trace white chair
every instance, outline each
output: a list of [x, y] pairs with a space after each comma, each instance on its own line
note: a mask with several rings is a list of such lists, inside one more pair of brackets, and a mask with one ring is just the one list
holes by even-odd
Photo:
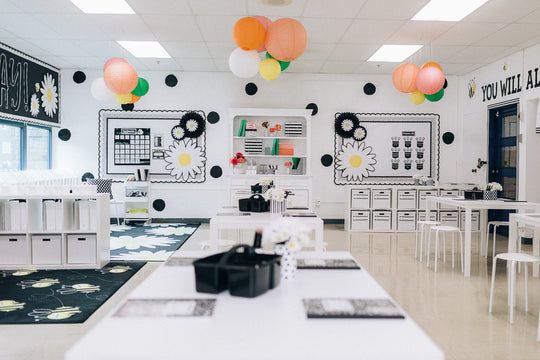
[[421, 263], [422, 261], [424, 241], [426, 230], [429, 234], [429, 230], [432, 226], [436, 226], [442, 224], [438, 221], [421, 220], [423, 221], [417, 221], [416, 235], [415, 242], [415, 259], [419, 259]]
[[[533, 263], [540, 262], [540, 258], [528, 254], [520, 253], [500, 253], [495, 256], [493, 260], [492, 274], [489, 303], [489, 313], [492, 313], [494, 288], [496, 271], [496, 264], [498, 259], [509, 261], [508, 290], [509, 323], [513, 323], [513, 315], [515, 304], [516, 265], [517, 262], [524, 265], [524, 284], [525, 306], [525, 311], [528, 312], [528, 272], [527, 263]], [[540, 320], [539, 323], [539, 332], [537, 340], [540, 341]]]
[[496, 244], [497, 228], [500, 226], [504, 226], [509, 227], [509, 222], [507, 221], [489, 221], [487, 225], [485, 249], [486, 258], [487, 256], [488, 242], [490, 227], [493, 226], [493, 242], [492, 257], [495, 257], [496, 253]]
[[459, 234], [460, 245], [461, 261], [461, 270], [463, 273], [463, 243], [461, 230], [457, 227], [440, 225], [441, 226], [433, 226], [430, 228], [427, 247], [426, 266], [429, 267], [429, 261], [431, 250], [431, 238], [432, 232], [435, 232], [435, 255], [434, 259], [435, 263], [434, 267], [434, 271], [437, 272], [438, 261], [439, 253], [439, 243], [442, 238], [438, 235], [442, 232], [443, 247], [443, 261], [446, 262], [446, 234], [451, 232], [452, 236], [452, 268], [454, 268], [455, 248], [455, 233]]

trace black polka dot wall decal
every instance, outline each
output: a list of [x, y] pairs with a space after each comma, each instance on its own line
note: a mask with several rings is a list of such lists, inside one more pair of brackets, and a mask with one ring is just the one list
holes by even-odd
[[247, 95], [252, 96], [256, 94], [258, 90], [258, 88], [256, 84], [251, 82], [245, 85], [245, 91]]
[[442, 139], [445, 144], [449, 145], [453, 143], [455, 138], [455, 135], [451, 132], [446, 132], [442, 135]]
[[222, 176], [223, 172], [221, 167], [219, 166], [213, 166], [210, 171], [210, 175], [214, 178], [220, 178]]
[[164, 210], [166, 205], [164, 200], [160, 199], [157, 199], [153, 201], [152, 205], [154, 210], [155, 210], [160, 212]]
[[84, 72], [80, 71], [76, 71], [73, 75], [73, 81], [78, 84], [79, 84], [83, 83], [86, 79], [86, 75]]
[[90, 172], [87, 172], [82, 175], [81, 180], [82, 182], [86, 182], [89, 179], [94, 179], [94, 175]]
[[376, 93], [374, 92], [377, 91], [377, 87], [372, 83], [369, 83], [368, 81], [368, 83], [364, 85], [364, 94], [368, 95], [372, 95]]
[[317, 104], [313, 103], [309, 103], [306, 107], [306, 109], [308, 109], [312, 110], [312, 116], [316, 115], [318, 112], [318, 108]]
[[122, 109], [122, 110], [126, 111], [130, 111], [134, 110], [134, 104], [132, 103], [128, 103], [130, 104], [123, 104], [121, 105]]
[[218, 122], [220, 120], [220, 116], [217, 112], [213, 111], [210, 111], [207, 116], [207, 120], [210, 124], [214, 124]]
[[333, 162], [333, 158], [332, 155], [326, 154], [321, 157], [321, 164], [326, 167], [327, 167], [331, 166]]
[[448, 82], [446, 78], [445, 79], [445, 83], [444, 81], [443, 89], [446, 89], [448, 85]]
[[174, 87], [178, 84], [178, 80], [176, 76], [172, 74], [170, 74], [166, 76], [165, 80], [165, 84], [170, 87]]
[[58, 134], [58, 138], [63, 141], [67, 141], [70, 140], [71, 136], [71, 133], [69, 129], [62, 128], [64, 129], [59, 130]]

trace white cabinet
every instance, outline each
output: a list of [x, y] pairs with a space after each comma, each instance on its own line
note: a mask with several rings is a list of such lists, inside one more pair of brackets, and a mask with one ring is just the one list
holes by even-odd
[[457, 211], [440, 211], [439, 216], [441, 224], [447, 226], [451, 226], [458, 227], [459, 225], [459, 212]]
[[371, 190], [369, 189], [352, 189], [350, 193], [351, 208], [354, 209], [370, 209], [370, 204]]
[[400, 231], [413, 231], [416, 229], [416, 225], [417, 215], [416, 211], [398, 211], [397, 214], [397, 230]]
[[27, 263], [28, 259], [28, 245], [27, 238], [26, 234], [9, 234], [7, 235], [0, 235], [0, 264], [22, 264]]
[[350, 221], [352, 230], [369, 230], [370, 228], [370, 211], [368, 210], [359, 211], [357, 210], [352, 210], [350, 214]]
[[392, 207], [392, 190], [390, 189], [372, 189], [372, 209], [391, 209]]
[[416, 190], [412, 189], [404, 189], [402, 190], [397, 190], [397, 208], [400, 209], [416, 209], [417, 205], [417, 194]]
[[427, 190], [418, 190], [418, 199], [419, 197], [418, 205], [418, 209], [421, 210], [425, 210], [427, 205], [426, 202], [426, 198], [431, 196], [435, 197], [439, 195], [439, 190], [437, 189], [431, 189]]
[[383, 211], [373, 210], [372, 215], [372, 231], [379, 231], [386, 232], [392, 230], [392, 211], [388, 210]]
[[[480, 229], [480, 212], [478, 211], [472, 211], [471, 218], [471, 225], [472, 231], [479, 231]], [[460, 215], [460, 227], [463, 231], [465, 227], [465, 212], [461, 210]]]
[[[418, 211], [418, 221], [426, 221], [426, 211]], [[437, 211], [431, 211], [429, 221], [437, 221], [438, 217], [437, 215]]]
[[[441, 190], [440, 192], [440, 196], [442, 197], [451, 198], [455, 198], [459, 197], [459, 190], [455, 189], [451, 189], [453, 190]], [[440, 204], [439, 208], [442, 209], [457, 209], [454, 207], [449, 205], [441, 204]]]
[[72, 234], [67, 236], [67, 259], [68, 263], [73, 264], [85, 264], [94, 263], [96, 260], [96, 234]]
[[32, 264], [39, 265], [60, 265], [62, 262], [62, 236], [59, 234], [48, 234], [44, 235], [31, 235], [32, 251]]
[[309, 196], [309, 191], [306, 189], [285, 189], [291, 192], [287, 198], [287, 209], [302, 208], [309, 208], [310, 203]]

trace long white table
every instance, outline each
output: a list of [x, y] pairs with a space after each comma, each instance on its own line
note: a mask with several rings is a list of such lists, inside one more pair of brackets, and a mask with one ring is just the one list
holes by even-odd
[[[509, 231], [508, 252], [517, 252], [517, 246], [519, 239], [520, 241], [519, 232], [519, 225], [524, 225], [529, 226], [534, 228], [533, 245], [533, 255], [540, 256], [540, 213], [524, 213], [522, 214], [510, 214], [509, 221], [510, 219]], [[539, 268], [538, 264], [533, 264], [533, 276], [539, 276]]]
[[430, 214], [431, 211], [436, 209], [436, 204], [443, 204], [452, 206], [465, 211], [464, 242], [464, 275], [468, 277], [471, 275], [471, 253], [472, 231], [472, 210], [480, 210], [481, 238], [481, 252], [485, 248], [484, 243], [487, 239], [485, 227], [482, 220], [487, 218], [487, 210], [510, 210], [525, 211], [540, 212], [540, 204], [537, 203], [505, 200], [500, 199], [496, 200], [466, 200], [463, 198], [427, 197], [426, 206], [426, 214]]
[[[163, 265], [133, 291], [127, 298], [132, 299], [217, 298], [214, 315], [206, 318], [121, 318], [108, 315], [70, 349], [65, 356], [65, 360], [107, 360], [190, 359], [278, 360], [298, 359], [307, 360], [410, 359], [444, 359], [444, 354], [408, 315], [403, 319], [306, 319], [302, 298], [327, 297], [391, 298], [366, 270], [298, 270], [296, 280], [284, 281], [276, 288], [258, 297], [251, 299], [232, 297], [226, 292], [217, 295], [197, 293], [195, 289], [193, 266], [171, 266]], [[299, 258], [353, 258], [348, 252], [309, 252], [299, 254]], [[209, 254], [200, 252], [182, 252], [183, 257], [197, 257]]]
[[[259, 228], [263, 228], [272, 222], [283, 218], [281, 214], [273, 214], [268, 212], [262, 213], [249, 213], [249, 215], [226, 215], [228, 214], [239, 213], [237, 207], [224, 207], [215, 216], [210, 219], [210, 241], [212, 250], [217, 250], [219, 246], [220, 230], [255, 230]], [[314, 217], [290, 217], [296, 220], [315, 232], [315, 251], [323, 251], [324, 247], [324, 222], [319, 216]]]

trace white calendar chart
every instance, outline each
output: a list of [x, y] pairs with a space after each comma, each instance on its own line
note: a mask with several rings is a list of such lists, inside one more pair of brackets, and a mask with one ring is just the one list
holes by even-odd
[[339, 112], [335, 118], [337, 128], [335, 136], [334, 171], [334, 181], [336, 185], [367, 184], [391, 184], [410, 183], [414, 174], [437, 180], [439, 176], [439, 114], [416, 114], [342, 113], [348, 115], [341, 117]]
[[206, 178], [206, 118], [203, 111], [135, 111], [101, 110], [99, 126], [99, 176], [121, 181], [125, 180], [126, 176], [133, 174], [139, 169], [148, 169], [151, 182], [165, 183], [169, 182], [188, 183], [204, 182]]

